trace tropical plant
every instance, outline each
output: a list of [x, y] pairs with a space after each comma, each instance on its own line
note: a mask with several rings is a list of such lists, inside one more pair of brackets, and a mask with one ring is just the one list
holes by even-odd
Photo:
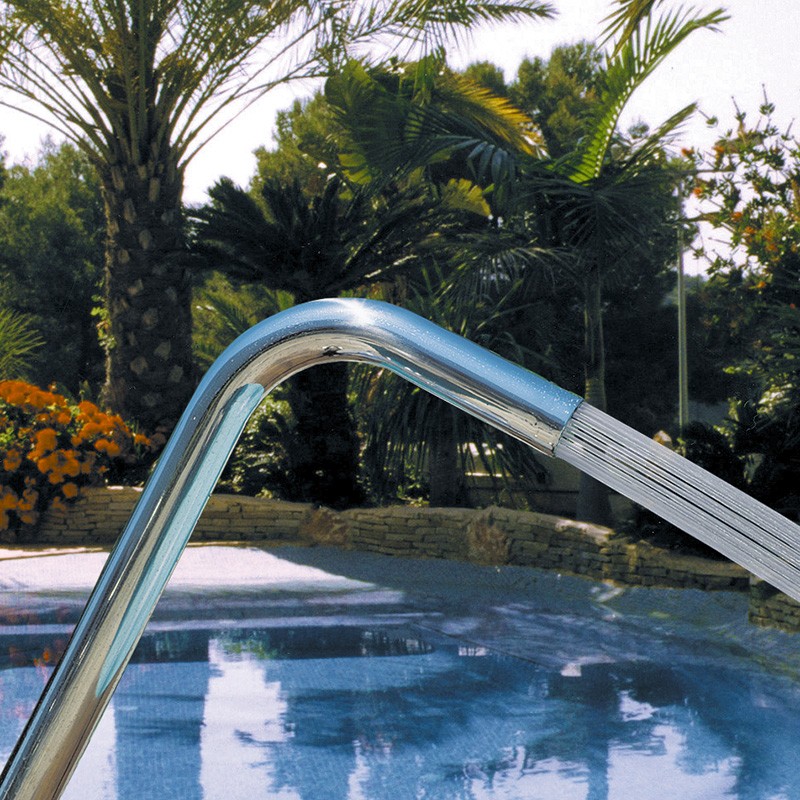
[[529, 119], [505, 98], [496, 96], [480, 84], [447, 68], [442, 53], [413, 63], [396, 63], [390, 66], [369, 67], [358, 61], [351, 61], [326, 81], [325, 96], [335, 111], [342, 133], [339, 138], [338, 166], [349, 182], [359, 185], [369, 185], [374, 192], [395, 183], [404, 186], [427, 179], [429, 188], [456, 180], [466, 180], [487, 187], [491, 184], [499, 190], [514, 178], [517, 156], [536, 156], [542, 153], [540, 140]]
[[[434, 210], [424, 197], [408, 197], [393, 203], [362, 190], [344, 194], [342, 181], [332, 177], [320, 194], [308, 196], [297, 180], [287, 186], [270, 179], [262, 184], [258, 199], [224, 179], [210, 189], [211, 204], [192, 213], [196, 221], [197, 252], [205, 267], [222, 270], [237, 280], [288, 293], [296, 303], [337, 296], [368, 284], [390, 280], [398, 273], [412, 269], [417, 262], [416, 250], [426, 237], [437, 238]], [[364, 499], [358, 483], [358, 442], [347, 396], [347, 365], [336, 363], [304, 371], [289, 381], [288, 400], [293, 412], [294, 443], [289, 453], [294, 499], [310, 500], [335, 506], [347, 505]]]
[[481, 22], [547, 17], [551, 7], [538, 0], [448, 0], [384, 2], [284, 2], [255, 4], [234, 0], [6, 0], [0, 4], [0, 87], [8, 93], [4, 102], [46, 121], [85, 152], [98, 170], [107, 214], [106, 278], [107, 342], [106, 399], [113, 407], [151, 429], [174, 426], [194, 386], [191, 354], [190, 283], [181, 255], [184, 249], [181, 200], [185, 167], [203, 145], [245, 108], [286, 80], [330, 73], [346, 58], [350, 48], [377, 42], [390, 45], [399, 41], [428, 50], [441, 46], [447, 37]]
[[597, 103], [602, 80], [604, 56], [599, 46], [595, 43], [584, 41], [555, 47], [546, 60], [540, 57], [524, 59], [517, 69], [515, 79], [506, 89], [509, 99], [535, 122], [546, 144], [548, 156], [556, 160], [575, 150], [586, 129], [586, 118]]
[[[429, 100], [435, 96], [429, 80], [420, 91], [414, 78], [404, 96], [402, 74], [391, 83], [356, 67], [328, 80], [325, 93], [342, 112], [339, 119], [350, 135], [350, 149], [340, 157], [351, 179], [391, 181], [416, 169], [425, 169], [430, 178], [453, 169], [468, 173], [476, 185], [489, 189], [493, 213], [512, 227], [515, 216], [528, 225], [536, 245], [558, 252], [561, 267], [569, 263], [572, 277], [581, 292], [584, 310], [586, 395], [588, 400], [605, 409], [605, 352], [602, 327], [603, 281], [612, 267], [652, 242], [653, 225], [662, 226], [668, 221], [671, 178], [663, 160], [664, 141], [695, 110], [693, 105], [681, 110], [653, 132], [614, 150], [618, 118], [632, 95], [662, 61], [695, 30], [716, 27], [725, 17], [719, 10], [702, 16], [679, 10], [654, 21], [649, 16], [628, 34], [597, 78], [596, 99], [582, 122], [584, 128], [576, 148], [562, 158], [545, 160], [531, 136], [531, 119], [482, 87], [464, 90], [463, 82], [442, 81], [447, 90], [455, 85], [460, 91], [446, 93], [441, 106]], [[610, 510], [602, 487], [585, 477], [579, 512], [583, 518], [609, 522]], [[492, 114], [492, 125], [480, 124], [481, 114]], [[467, 102], [448, 103], [450, 94]]]
[[[537, 153], [540, 143], [524, 115], [474, 81], [450, 71], [442, 61], [431, 58], [428, 62], [396, 63], [389, 68], [371, 68], [354, 61], [326, 83], [325, 95], [335, 110], [341, 133], [337, 165], [349, 181], [372, 192], [388, 193], [393, 200], [421, 194], [439, 206], [436, 247], [426, 253], [433, 258], [421, 275], [411, 275], [390, 291], [391, 300], [409, 307], [449, 328], [487, 340], [502, 316], [508, 321], [510, 309], [499, 312], [515, 279], [505, 267], [519, 240], [492, 218], [488, 191], [490, 180], [498, 187], [513, 174], [514, 164], [502, 158], [496, 171], [492, 165], [500, 152]], [[502, 442], [451, 408], [400, 380], [368, 373], [357, 382], [366, 445], [365, 464], [371, 488], [381, 497], [396, 496], [414, 473], [435, 506], [466, 503], [465, 476], [480, 460], [490, 475], [543, 477], [541, 467], [525, 461], [514, 443]]]
[[34, 526], [43, 512], [50, 508], [63, 508], [65, 503], [75, 500], [83, 487], [102, 483], [114, 472], [137, 461], [141, 454], [152, 449], [152, 443], [143, 435], [134, 433], [121, 417], [103, 412], [91, 402], [72, 403], [63, 395], [20, 381], [1, 381], [0, 390], [0, 532]]

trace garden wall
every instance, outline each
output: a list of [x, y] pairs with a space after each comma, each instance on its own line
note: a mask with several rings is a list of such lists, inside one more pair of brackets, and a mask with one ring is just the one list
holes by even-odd
[[[266, 544], [327, 544], [390, 555], [465, 560], [483, 564], [531, 566], [630, 585], [720, 590], [751, 591], [750, 617], [755, 623], [800, 630], [800, 606], [781, 593], [754, 579], [739, 565], [678, 554], [619, 536], [611, 529], [540, 513], [493, 507], [480, 510], [396, 506], [385, 508], [354, 509], [341, 512], [309, 505], [231, 495], [213, 494], [193, 534], [193, 541], [255, 541]], [[108, 545], [115, 541], [129, 517], [141, 491], [126, 487], [86, 490], [83, 498], [65, 511], [49, 512], [36, 535], [36, 543], [62, 545]]]

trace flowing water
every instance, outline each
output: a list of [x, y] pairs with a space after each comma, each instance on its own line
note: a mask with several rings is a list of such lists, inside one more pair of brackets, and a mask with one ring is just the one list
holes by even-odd
[[588, 404], [584, 403], [577, 409], [564, 429], [555, 453], [560, 458], [656, 513], [707, 544], [796, 599], [800, 600], [800, 528], [791, 521], [706, 471]]

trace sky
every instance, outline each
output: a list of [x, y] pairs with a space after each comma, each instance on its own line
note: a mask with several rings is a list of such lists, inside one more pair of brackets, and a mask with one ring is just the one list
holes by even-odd
[[[622, 120], [627, 124], [641, 119], [654, 127], [690, 102], [698, 102], [702, 113], [720, 118], [720, 127], [710, 130], [700, 113], [685, 128], [678, 145], [709, 147], [715, 137], [733, 124], [734, 97], [740, 108], [755, 116], [766, 92], [777, 107], [777, 120], [784, 126], [800, 115], [800, 60], [797, 56], [797, 43], [800, 32], [800, 4], [795, 0], [730, 0], [718, 3], [696, 0], [691, 4], [698, 10], [709, 11], [722, 5], [731, 16], [719, 32], [699, 31], [692, 35], [667, 59], [635, 95]], [[449, 64], [458, 68], [477, 60], [490, 60], [504, 69], [507, 81], [512, 79], [520, 62], [527, 56], [547, 57], [555, 45], [598, 38], [612, 5], [611, 0], [551, 0], [559, 12], [557, 19], [483, 29], [448, 48]], [[297, 84], [279, 88], [243, 114], [197, 156], [187, 169], [185, 198], [186, 202], [203, 202], [206, 189], [223, 174], [246, 186], [255, 169], [254, 148], [272, 145], [272, 130], [276, 112], [291, 105], [293, 98], [310, 96], [315, 86], [308, 84]], [[5, 138], [4, 147], [12, 164], [33, 156], [47, 129], [22, 115], [3, 109], [0, 113], [0, 132]], [[680, 0], [673, 0], [666, 7], [677, 8]]]

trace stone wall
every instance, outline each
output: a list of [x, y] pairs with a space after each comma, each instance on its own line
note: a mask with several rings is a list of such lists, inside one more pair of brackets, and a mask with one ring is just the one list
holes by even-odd
[[763, 627], [774, 627], [793, 632], [800, 632], [800, 603], [776, 589], [766, 582], [753, 577], [750, 588], [749, 609], [748, 617], [750, 621]]
[[[466, 560], [481, 564], [531, 566], [633, 585], [747, 591], [749, 574], [735, 564], [679, 555], [619, 536], [607, 528], [540, 513], [493, 507], [481, 510], [401, 506], [335, 511], [310, 505], [218, 494], [211, 496], [193, 535], [193, 541], [257, 541], [267, 543], [329, 544], [391, 555]], [[86, 490], [84, 497], [65, 511], [48, 513], [37, 535], [38, 544], [99, 545], [114, 543], [127, 521], [141, 491], [126, 487]]]
[[[238, 495], [215, 494], [209, 499], [192, 537], [194, 541], [232, 541], [253, 540], [298, 542], [301, 523], [312, 511], [311, 505], [259, 499]], [[44, 544], [87, 545], [106, 545], [115, 542], [128, 520], [142, 490], [130, 487], [85, 488], [79, 501], [62, 511], [49, 511], [45, 516], [36, 535], [36, 542]]]

